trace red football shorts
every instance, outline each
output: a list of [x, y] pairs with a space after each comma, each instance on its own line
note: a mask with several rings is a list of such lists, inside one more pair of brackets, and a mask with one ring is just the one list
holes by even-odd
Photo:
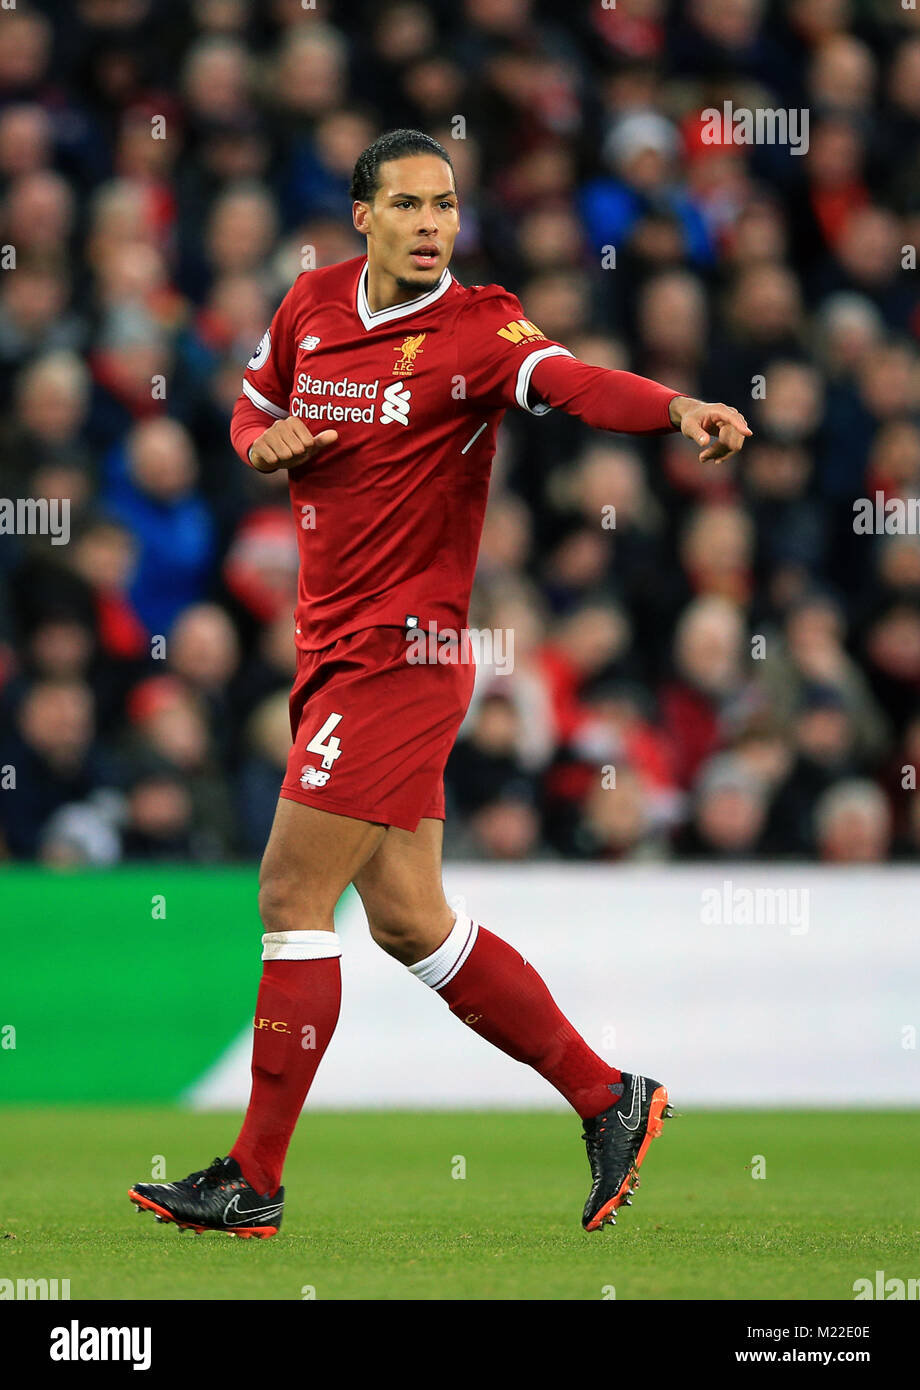
[[289, 703], [293, 743], [281, 792], [283, 797], [341, 815], [415, 831], [421, 818], [444, 818], [443, 770], [471, 697], [475, 673], [470, 644], [463, 633], [463, 661], [456, 641], [439, 651], [443, 659], [414, 663], [407, 658], [412, 646], [402, 628], [375, 627], [346, 636], [321, 651], [298, 651], [296, 676]]

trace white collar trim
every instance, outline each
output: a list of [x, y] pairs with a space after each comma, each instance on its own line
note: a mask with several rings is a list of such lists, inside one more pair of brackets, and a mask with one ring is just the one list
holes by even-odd
[[448, 267], [445, 268], [437, 284], [430, 290], [410, 300], [392, 307], [376, 311], [370, 311], [367, 295], [368, 266], [366, 260], [357, 284], [356, 306], [358, 314], [365, 329], [369, 330], [383, 324], [415, 313], [421, 309], [427, 308], [445, 294], [452, 284], [453, 277]]

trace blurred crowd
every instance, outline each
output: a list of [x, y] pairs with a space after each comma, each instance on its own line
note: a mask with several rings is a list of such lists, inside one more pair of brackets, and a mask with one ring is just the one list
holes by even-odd
[[[284, 475], [256, 476], [232, 452], [227, 429], [243, 368], [309, 248], [319, 266], [361, 253], [347, 193], [354, 158], [383, 128], [417, 125], [450, 148], [463, 217], [453, 269], [464, 284], [497, 281], [519, 295], [528, 317], [586, 361], [650, 375], [686, 394], [737, 405], [756, 432], [736, 461], [702, 467], [687, 440], [599, 435], [557, 411], [541, 419], [510, 412], [501, 432], [470, 625], [512, 635], [512, 673], [480, 666], [472, 706], [448, 766], [447, 854], [490, 859], [816, 859], [839, 864], [913, 857], [920, 847], [920, 537], [854, 531], [854, 499], [920, 497], [920, 237], [920, 27], [915, 10], [881, 0], [623, 0], [565, 5], [527, 1], [74, 0], [69, 6], [21, 2], [0, 17], [0, 498], [69, 499], [71, 537], [0, 535], [0, 854], [57, 865], [160, 859], [217, 862], [262, 852], [286, 760], [297, 552]], [[776, 144], [707, 144], [703, 111], [725, 103], [808, 112], [807, 152]]]

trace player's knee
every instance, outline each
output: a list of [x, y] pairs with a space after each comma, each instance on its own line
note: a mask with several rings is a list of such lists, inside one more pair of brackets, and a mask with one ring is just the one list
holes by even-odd
[[424, 937], [424, 923], [414, 923], [410, 915], [404, 914], [385, 915], [376, 914], [367, 916], [371, 937], [384, 951], [400, 960], [404, 958], [414, 959], [419, 942]]
[[264, 878], [259, 887], [258, 907], [261, 920], [267, 932], [315, 930], [329, 929], [333, 926], [332, 913], [313, 898], [297, 880], [285, 876], [271, 875]]
[[410, 908], [388, 913], [368, 912], [368, 922], [372, 938], [383, 950], [405, 964], [413, 964], [437, 949], [449, 931], [453, 920], [453, 913], [445, 906], [442, 913], [435, 910], [413, 912]]

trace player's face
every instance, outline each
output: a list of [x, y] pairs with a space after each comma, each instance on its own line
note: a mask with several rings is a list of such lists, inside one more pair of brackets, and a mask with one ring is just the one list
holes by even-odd
[[380, 185], [371, 204], [354, 203], [355, 227], [367, 236], [369, 264], [372, 274], [391, 278], [401, 293], [420, 294], [435, 285], [450, 260], [459, 225], [458, 202], [451, 169], [443, 160], [433, 155], [419, 154], [390, 160], [380, 166]]

